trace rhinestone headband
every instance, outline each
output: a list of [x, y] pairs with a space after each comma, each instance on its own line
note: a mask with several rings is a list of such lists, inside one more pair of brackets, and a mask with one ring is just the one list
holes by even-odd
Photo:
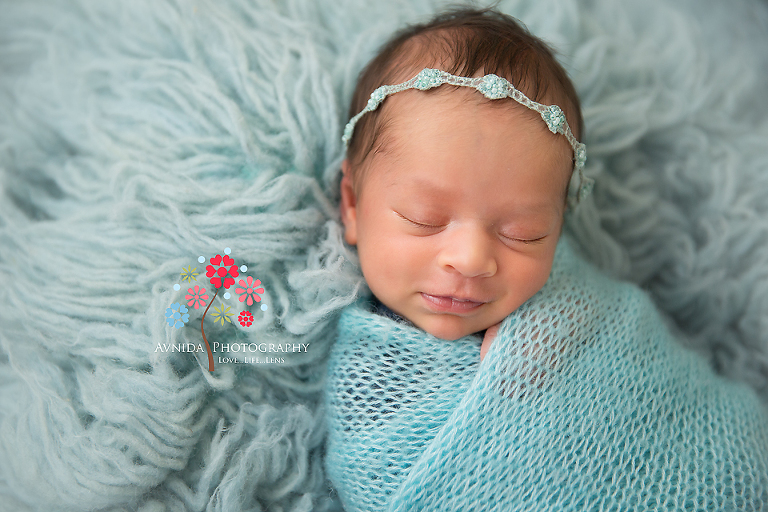
[[386, 97], [392, 94], [410, 89], [427, 90], [445, 84], [473, 88], [489, 99], [511, 98], [520, 104], [539, 113], [551, 132], [564, 135], [574, 152], [574, 166], [568, 194], [570, 206], [575, 206], [591, 192], [595, 180], [583, 175], [583, 168], [586, 161], [586, 146], [575, 138], [569, 126], [564, 113], [558, 105], [546, 105], [533, 101], [517, 89], [507, 80], [494, 74], [490, 74], [476, 78], [461, 77], [436, 69], [425, 68], [414, 77], [402, 83], [394, 85], [384, 85], [374, 90], [364, 109], [352, 118], [346, 125], [342, 139], [346, 148], [352, 137], [355, 125], [364, 114], [376, 110]]

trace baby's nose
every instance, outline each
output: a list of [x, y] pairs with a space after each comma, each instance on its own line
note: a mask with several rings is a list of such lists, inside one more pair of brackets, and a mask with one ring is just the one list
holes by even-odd
[[495, 275], [497, 268], [497, 264], [494, 251], [495, 240], [488, 232], [477, 226], [454, 227], [444, 240], [445, 244], [438, 257], [438, 263], [442, 268], [460, 273], [463, 277], [489, 277]]

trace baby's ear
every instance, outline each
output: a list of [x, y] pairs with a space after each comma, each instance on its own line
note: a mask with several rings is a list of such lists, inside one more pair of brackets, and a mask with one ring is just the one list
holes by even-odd
[[342, 163], [342, 167], [343, 175], [340, 186], [341, 198], [340, 208], [341, 218], [345, 228], [345, 241], [351, 245], [356, 245], [357, 241], [356, 211], [357, 201], [351, 177], [351, 166], [346, 158]]

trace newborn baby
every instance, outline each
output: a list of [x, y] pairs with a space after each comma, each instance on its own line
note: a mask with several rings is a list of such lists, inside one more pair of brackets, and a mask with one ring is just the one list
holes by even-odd
[[498, 323], [538, 291], [547, 280], [560, 234], [577, 148], [567, 118], [577, 127], [581, 124], [578, 100], [566, 75], [542, 43], [520, 30], [510, 30], [518, 48], [486, 48], [470, 63], [449, 61], [451, 52], [464, 41], [451, 39], [451, 27], [395, 42], [370, 64], [360, 81], [353, 108], [370, 95], [373, 84], [401, 82], [413, 77], [426, 65], [460, 70], [461, 76], [498, 78], [490, 72], [503, 73], [534, 100], [562, 106], [560, 122], [552, 131], [539, 112], [511, 98], [490, 99], [473, 87], [440, 86], [425, 92], [415, 89], [397, 92], [377, 110], [365, 113], [355, 126], [343, 168], [341, 213], [347, 242], [357, 246], [362, 271], [374, 296], [391, 310], [436, 337], [451, 340], [484, 330]]
[[344, 137], [348, 147], [341, 184], [341, 210], [346, 242], [357, 247], [362, 272], [373, 296], [345, 310], [340, 321], [338, 339], [329, 361], [326, 397], [328, 416], [327, 473], [347, 510], [764, 510], [768, 508], [768, 414], [751, 390], [715, 376], [705, 362], [680, 347], [669, 334], [649, 299], [637, 288], [608, 279], [578, 258], [561, 237], [564, 213], [589, 193], [591, 182], [581, 173], [586, 158], [579, 102], [571, 82], [548, 48], [511, 18], [492, 11], [455, 11], [395, 35], [360, 75]]

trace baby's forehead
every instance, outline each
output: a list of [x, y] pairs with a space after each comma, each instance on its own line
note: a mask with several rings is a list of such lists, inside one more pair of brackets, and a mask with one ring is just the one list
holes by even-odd
[[[571, 170], [571, 148], [564, 138], [549, 131], [537, 112], [523, 106], [511, 99], [490, 100], [470, 89], [458, 87], [445, 86], [428, 91], [408, 90], [388, 98], [380, 113], [380, 122], [374, 154], [391, 154], [395, 156], [407, 149], [417, 152], [422, 142], [419, 137], [425, 126], [429, 126], [432, 136], [462, 142], [462, 138], [471, 138], [480, 131], [501, 129], [507, 124], [514, 124], [523, 128], [516, 132], [515, 138], [507, 141], [509, 145], [514, 145], [535, 137], [543, 138], [546, 143], [541, 145], [540, 150], [543, 158], [554, 151], [561, 155], [566, 169]], [[450, 152], [455, 148], [448, 146], [445, 151]]]

